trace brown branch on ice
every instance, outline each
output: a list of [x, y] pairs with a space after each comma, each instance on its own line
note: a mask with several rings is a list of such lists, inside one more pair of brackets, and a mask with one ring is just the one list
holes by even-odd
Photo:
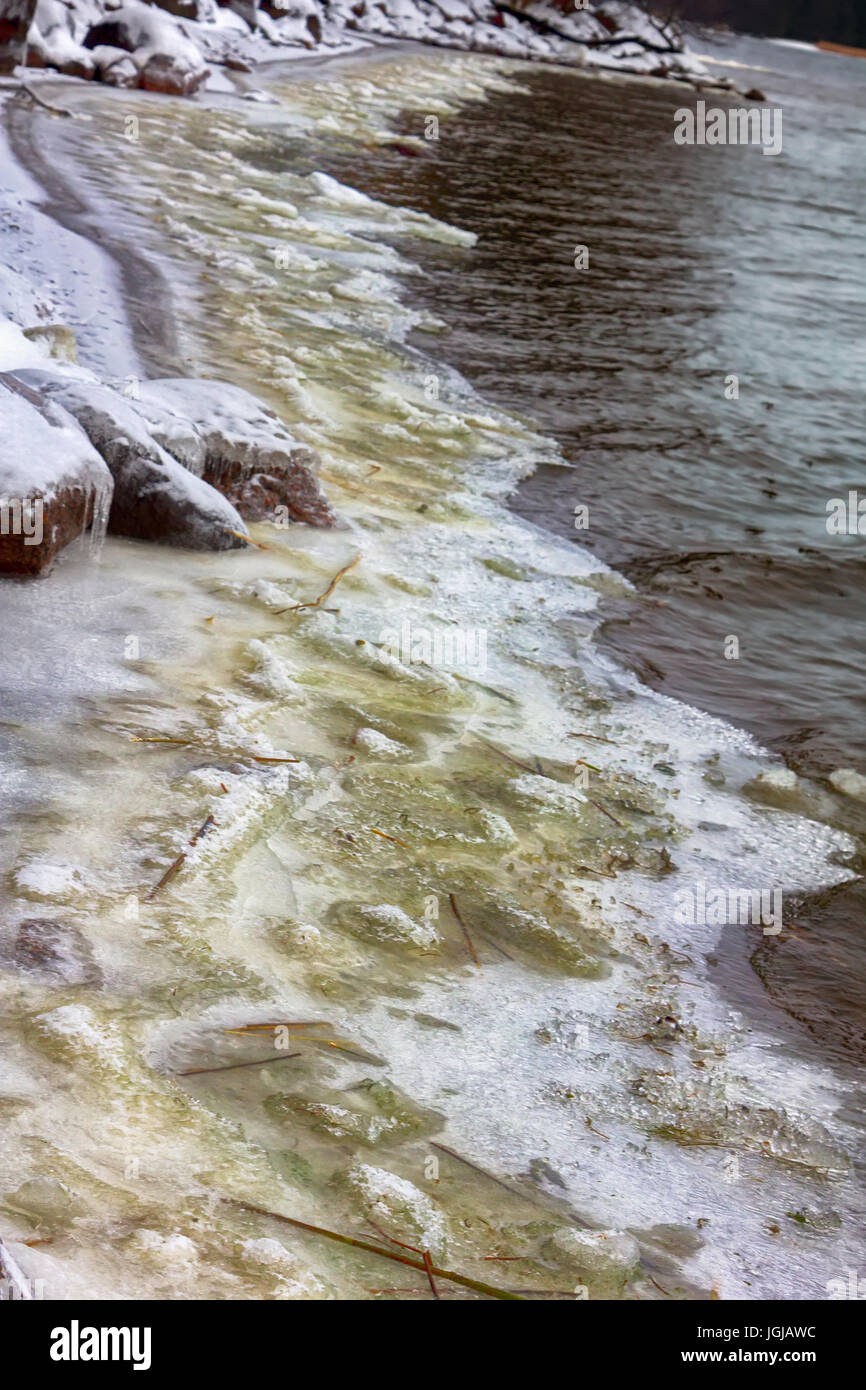
[[460, 913], [454, 893], [449, 893], [449, 900], [453, 913], [461, 928], [468, 948], [471, 956], [477, 968], [481, 969], [481, 963], [474, 946], [468, 929]]

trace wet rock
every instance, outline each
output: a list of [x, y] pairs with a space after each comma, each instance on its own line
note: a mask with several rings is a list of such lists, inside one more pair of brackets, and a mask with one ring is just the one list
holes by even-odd
[[862, 802], [866, 802], [866, 776], [852, 769], [836, 769], [829, 774], [828, 781], [835, 790], [843, 795]]
[[31, 576], [44, 571], [63, 547], [82, 534], [106, 506], [113, 484], [107, 467], [69, 413], [14, 375], [0, 372], [0, 401], [4, 427], [0, 439], [0, 574]]
[[37, 41], [28, 47], [26, 66], [34, 68], [51, 68], [67, 76], [75, 77], [85, 80], [91, 80], [95, 75], [95, 65], [84, 50], [73, 50], [66, 56], [63, 51], [59, 52]]
[[[133, 62], [138, 74], [138, 85], [147, 90], [180, 96], [188, 96], [194, 93], [210, 75], [198, 47], [189, 39], [174, 12], [166, 12], [169, 7], [144, 4], [139, 0], [126, 0], [121, 5], [104, 10], [104, 17], [94, 24], [92, 11], [89, 26], [79, 39], [83, 47], [94, 52], [109, 47], [133, 55]], [[192, 9], [198, 10], [198, 5], [185, 7], [184, 14], [192, 18]], [[128, 85], [125, 81], [120, 83], [115, 79], [105, 78], [115, 85]], [[120, 72], [127, 76], [130, 70], [125, 66]], [[110, 72], [113, 65], [109, 65], [105, 71]]]
[[93, 59], [81, 42], [85, 27], [78, 10], [57, 0], [38, 0], [33, 23], [29, 31], [27, 57], [28, 66], [57, 69], [67, 75], [88, 79], [94, 77], [96, 66]]
[[354, 735], [353, 746], [363, 749], [370, 757], [383, 760], [403, 760], [412, 758], [412, 750], [405, 745], [389, 738], [378, 730], [368, 727], [363, 727]]
[[75, 1220], [86, 1214], [86, 1208], [79, 1198], [61, 1181], [47, 1176], [41, 1176], [26, 1182], [16, 1190], [3, 1196], [2, 1205], [5, 1210], [25, 1216], [40, 1230], [61, 1233], [68, 1230]]
[[127, 50], [121, 46], [105, 43], [99, 45], [92, 50], [92, 58], [100, 78], [109, 85], [126, 86], [137, 86], [139, 79], [139, 68]]
[[148, 59], [141, 72], [139, 84], [143, 90], [179, 96], [188, 96], [194, 93], [210, 75], [209, 69], [193, 66], [174, 55], [158, 53]]
[[386, 1081], [374, 1081], [367, 1079], [349, 1092], [322, 1089], [313, 1097], [295, 1093], [271, 1096], [263, 1103], [267, 1114], [280, 1122], [302, 1122], [321, 1135], [341, 1142], [347, 1140], [373, 1148], [401, 1141], [425, 1132], [435, 1132], [442, 1128], [443, 1117], [436, 1112], [420, 1108], [410, 1098]]
[[765, 94], [758, 88], [752, 88], [745, 92], [744, 95], [745, 99], [757, 102], [765, 102], [767, 99]]
[[197, 550], [223, 550], [243, 544], [244, 524], [234, 507], [203, 479], [191, 473], [157, 443], [131, 401], [86, 373], [62, 375], [30, 368], [18, 375], [73, 415], [110, 470], [115, 483], [108, 524], [111, 533]]
[[245, 390], [222, 382], [187, 379], [166, 379], [141, 383], [137, 407], [147, 421], [154, 438], [187, 468], [199, 474], [230, 499], [246, 519], [254, 521], [280, 515], [283, 508], [288, 520], [325, 528], [336, 524], [337, 519], [313, 471], [318, 461], [315, 452], [294, 439], [278, 416]]
[[121, 88], [133, 88], [138, 86], [140, 74], [136, 65], [131, 57], [122, 57], [108, 65], [100, 72], [101, 79], [105, 84]]
[[36, 0], [5, 0], [0, 17], [0, 73], [11, 73], [21, 61], [27, 35], [36, 7]]
[[427, 952], [437, 949], [439, 943], [439, 936], [432, 922], [414, 920], [398, 906], [388, 904], [370, 905], [348, 902], [334, 904], [329, 913], [329, 919], [354, 936], [381, 946], [408, 946]]
[[73, 985], [83, 984], [97, 986], [102, 980], [101, 972], [94, 960], [89, 942], [75, 926], [47, 918], [28, 918], [18, 924], [10, 954], [12, 963], [28, 971]]

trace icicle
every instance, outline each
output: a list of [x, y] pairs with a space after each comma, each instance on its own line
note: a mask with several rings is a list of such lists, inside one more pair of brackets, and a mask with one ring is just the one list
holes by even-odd
[[87, 540], [88, 550], [92, 560], [99, 561], [106, 536], [111, 502], [113, 495], [113, 480], [90, 486], [87, 491], [87, 497], [82, 528], [82, 538], [89, 529]]

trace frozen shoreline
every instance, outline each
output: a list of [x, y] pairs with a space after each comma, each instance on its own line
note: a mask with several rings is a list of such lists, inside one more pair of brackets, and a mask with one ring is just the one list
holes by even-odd
[[340, 0], [269, 0], [253, 7], [240, 0], [188, 0], [183, 16], [133, 0], [79, 0], [66, 8], [51, 0], [39, 0], [29, 34], [30, 62], [121, 87], [191, 95], [206, 83], [217, 88], [226, 86], [225, 70], [248, 70], [281, 49], [287, 58], [325, 51], [341, 52], [385, 42], [412, 40], [459, 52], [478, 52], [506, 58], [558, 63], [715, 84], [701, 63], [687, 52], [680, 31], [671, 22], [658, 20], [638, 5], [616, 0], [566, 13], [540, 0], [523, 7], [492, 0]]
[[[139, 844], [106, 880], [104, 866], [85, 890], [85, 915], [100, 919], [105, 939], [95, 938], [116, 995], [107, 1009], [97, 994], [87, 1004], [95, 1022], [80, 1027], [79, 1036], [65, 1041], [79, 1051], [75, 1068], [108, 1067], [101, 1080], [117, 1105], [112, 1076], [118, 1068], [137, 1067], [141, 1048], [164, 1086], [179, 1085], [165, 1078], [202, 1046], [203, 1029], [232, 1026], [253, 1013], [271, 1014], [270, 1007], [315, 1008], [302, 976], [288, 982], [258, 926], [257, 910], [267, 919], [275, 907], [255, 881], [276, 874], [284, 896], [296, 892], [308, 909], [323, 900], [305, 886], [300, 857], [325, 851], [312, 848], [301, 824], [290, 843], [274, 834], [264, 837], [278, 795], [298, 797], [313, 808], [337, 800], [345, 817], [357, 817], [359, 792], [347, 790], [327, 760], [334, 757], [335, 731], [316, 725], [315, 710], [301, 704], [301, 716], [289, 718], [305, 663], [324, 662], [338, 688], [366, 690], [369, 677], [356, 650], [357, 642], [374, 641], [388, 591], [382, 577], [394, 568], [405, 588], [403, 600], [422, 624], [428, 611], [456, 613], [464, 625], [493, 620], [503, 601], [529, 625], [526, 639], [506, 638], [493, 685], [503, 684], [516, 709], [484, 693], [471, 697], [447, 677], [444, 698], [429, 680], [416, 714], [391, 710], [390, 719], [409, 731], [415, 718], [431, 728], [403, 775], [417, 779], [421, 807], [444, 795], [438, 783], [426, 784], [438, 764], [455, 755], [451, 745], [467, 730], [482, 729], [521, 757], [540, 756], [557, 772], [548, 789], [541, 778], [530, 777], [528, 786], [511, 785], [517, 775], [503, 766], [508, 782], [488, 785], [496, 796], [514, 798], [511, 816], [520, 823], [522, 796], [540, 808], [554, 788], [568, 785], [559, 779], [570, 728], [578, 718], [581, 727], [614, 734], [619, 748], [612, 756], [599, 749], [586, 755], [606, 766], [612, 758], [613, 774], [637, 779], [631, 794], [644, 784], [661, 796], [651, 765], [666, 744], [679, 770], [677, 816], [690, 832], [674, 849], [682, 880], [708, 872], [701, 855], [711, 845], [697, 824], [706, 819], [727, 819], [725, 839], [711, 838], [717, 873], [730, 873], [744, 835], [760, 848], [762, 871], [789, 884], [817, 869], [821, 855], [807, 822], [788, 816], [782, 835], [745, 801], [722, 800], [701, 780], [706, 750], [721, 748], [738, 783], [766, 762], [747, 736], [643, 690], [629, 677], [588, 654], [581, 675], [592, 691], [607, 690], [608, 710], [589, 714], [575, 688], [574, 710], [564, 707], [557, 682], [566, 685], [575, 665], [556, 626], [579, 602], [592, 614], [591, 591], [580, 588], [590, 576], [606, 573], [588, 558], [545, 537], [501, 511], [502, 481], [485, 488], [479, 478], [477, 497], [464, 499], [468, 511], [462, 522], [432, 527], [417, 520], [410, 531], [402, 517], [395, 547], [380, 523], [371, 529], [366, 515], [371, 502], [351, 500], [359, 478], [340, 470], [350, 490], [341, 494], [341, 507], [351, 515], [351, 535], [298, 540], [301, 566], [287, 583], [283, 550], [269, 556], [249, 551], [232, 557], [230, 575], [219, 557], [207, 557], [190, 568], [182, 553], [146, 552], [109, 541], [100, 588], [105, 588], [134, 554], [152, 616], [159, 613], [162, 589], [168, 584], [185, 595], [179, 609], [186, 621], [207, 622], [215, 609], [226, 635], [216, 639], [221, 658], [210, 658], [231, 695], [214, 726], [217, 741], [211, 753], [219, 758], [244, 729], [264, 755], [291, 752], [307, 726], [316, 729], [316, 743], [296, 772], [267, 782], [223, 771], [231, 793], [221, 807], [212, 773], [204, 770], [196, 778], [177, 767], [154, 804], [154, 791], [138, 775], [118, 769], [124, 795], [145, 793], [152, 828], [146, 832], [129, 825], [148, 845], [143, 865]], [[595, 893], [605, 901], [594, 930], [614, 945], [619, 959], [608, 976], [592, 982], [550, 978], [520, 963], [485, 962], [484, 971], [467, 975], [458, 955], [449, 957], [450, 971], [427, 979], [402, 964], [401, 990], [415, 1001], [398, 1016], [397, 996], [363, 1000], [363, 1009], [351, 994], [326, 997], [342, 1028], [369, 1051], [389, 1058], [390, 1078], [419, 1105], [443, 1106], [442, 1088], [450, 1089], [448, 1143], [515, 1181], [528, 1172], [547, 1195], [549, 1216], [555, 1211], [556, 1184], [545, 1180], [545, 1164], [565, 1177], [571, 1210], [583, 1211], [595, 1220], [642, 1229], [674, 1219], [676, 1184], [685, 1184], [692, 1201], [704, 1201], [714, 1209], [713, 1224], [729, 1222], [721, 1247], [697, 1250], [693, 1242], [678, 1251], [672, 1266], [670, 1249], [662, 1255], [658, 1244], [674, 1238], [659, 1231], [643, 1241], [650, 1268], [671, 1272], [682, 1261], [689, 1271], [683, 1296], [697, 1296], [696, 1283], [707, 1289], [718, 1279], [725, 1294], [743, 1294], [737, 1253], [746, 1212], [758, 1223], [754, 1202], [725, 1186], [714, 1194], [712, 1185], [723, 1180], [707, 1160], [701, 1172], [702, 1151], [669, 1144], [673, 1152], [654, 1161], [636, 1156], [611, 1159], [610, 1139], [626, 1154], [642, 1133], [622, 1095], [625, 1078], [634, 1071], [635, 1044], [622, 1035], [623, 1026], [636, 1033], [648, 1022], [646, 980], [655, 978], [668, 1009], [677, 990], [670, 952], [688, 951], [696, 957], [688, 973], [701, 972], [702, 988], [694, 1003], [675, 1006], [702, 1035], [701, 1047], [715, 1033], [731, 1047], [737, 1073], [733, 1093], [751, 1089], [765, 1095], [768, 1072], [780, 1081], [788, 1069], [777, 1045], [731, 1020], [701, 964], [701, 953], [718, 945], [715, 930], [675, 929], [670, 920], [670, 879], [650, 877], [643, 868], [617, 872], [615, 890], [606, 891], [606, 871], [591, 882]], [[118, 928], [109, 903], [118, 899], [119, 883], [159, 874], [152, 855], [155, 842], [165, 857], [180, 820], [191, 820], [213, 804], [219, 808], [220, 834], [207, 838], [190, 868], [190, 882], [180, 882], [173, 908], [154, 908], [147, 928], [166, 944], [172, 941], [170, 924], [173, 914], [201, 915], [207, 924], [209, 948], [218, 950], [224, 972], [241, 958], [260, 978], [240, 984], [240, 998], [187, 997], [185, 1011], [172, 1019], [162, 996], [149, 992], [146, 1018], [126, 1017], [132, 965], [138, 963], [149, 986], [154, 963], [144, 966], [145, 951], [124, 941], [130, 926]], [[155, 729], [161, 735], [184, 730], [184, 718], [202, 717], [202, 681], [210, 685], [207, 672], [195, 669], [204, 649], [199, 629], [186, 678], [193, 683], [178, 711], [177, 673], [186, 665], [176, 650], [168, 669], [150, 666], [147, 679], [162, 682], [162, 695], [127, 714], [136, 727]], [[273, 615], [293, 600], [314, 590], [319, 573], [333, 574], [349, 553], [347, 547], [363, 542], [369, 578], [349, 580], [341, 591], [342, 618], [312, 617], [307, 636], [287, 637]], [[835, 1093], [831, 1075], [807, 1066], [786, 1078], [786, 1104], [799, 1100], [802, 1110], [831, 1121]], [[233, 911], [223, 897], [224, 862], [232, 863], [249, 902], [252, 893], [251, 941], [233, 939], [229, 924]], [[576, 1124], [556, 1125], [574, 1082], [576, 1065], [581, 1074], [579, 1088], [608, 1139], [596, 1142], [584, 1126], [582, 1109]], [[323, 952], [324, 974], [358, 970], [344, 943], [306, 939], [306, 955]], [[15, 1246], [26, 1271], [56, 1282], [66, 1269], [63, 1251], [54, 1257]], [[783, 1245], [767, 1255], [760, 1288], [778, 1293], [789, 1274], [790, 1249]], [[450, 584], [445, 607], [423, 597], [419, 589], [434, 557]], [[527, 1114], [539, 1105], [539, 1092], [545, 1093], [542, 1108], [549, 1130], [543, 1147], [538, 1128], [514, 1125], [515, 1095]], [[509, 557], [528, 552], [531, 537], [535, 574], [506, 589]], [[414, 873], [396, 849], [390, 846], [385, 872], [394, 880], [394, 893], [404, 893], [406, 878]], [[94, 1254], [92, 1265], [70, 1263], [72, 1288], [90, 1276], [96, 1289], [103, 1288], [107, 1273]], [[528, 654], [537, 632], [555, 676], [528, 666]], [[449, 775], [489, 779], [491, 774], [465, 753]], [[183, 1289], [196, 1288], [187, 1246], [174, 1246]], [[417, 501], [419, 481], [396, 475], [393, 508], [399, 516], [401, 492]], [[246, 1117], [240, 1093], [220, 1096], [216, 1113]], [[436, 1049], [429, 1047], [429, 1023], [417, 1025], [418, 1016], [440, 1018], [447, 1026]], [[588, 1026], [593, 1048], [576, 1063], [571, 1035]], [[167, 1220], [177, 1206], [176, 1175], [162, 1174]], [[48, 902], [62, 903], [65, 895], [31, 874], [28, 880]], [[287, 858], [280, 868], [260, 862], [264, 838]], [[238, 651], [245, 650], [244, 666], [255, 652], [254, 684], [237, 674]], [[550, 626], [538, 629], [530, 615], [532, 603], [544, 599]], [[348, 216], [350, 190], [330, 190], [346, 200], [331, 207], [332, 220]], [[55, 856], [77, 845], [67, 826], [56, 838]], [[621, 910], [622, 897], [640, 904], [640, 920], [630, 922]], [[153, 1078], [146, 1070], [136, 1081], [144, 1096], [152, 1094]], [[148, 1248], [168, 1264], [172, 1253], [148, 1237]], [[395, 786], [376, 794], [376, 814], [384, 817], [383, 795], [398, 796]], [[64, 583], [60, 572], [45, 591], [48, 604]], [[565, 841], [578, 834], [579, 820], [562, 822]], [[599, 818], [591, 844], [604, 845], [605, 822]], [[192, 1241], [187, 1229], [181, 1237], [161, 1230], [159, 1241]], [[355, 216], [376, 219], [376, 206], [361, 204]], [[216, 1297], [250, 1296], [240, 1283], [233, 1293], [221, 1287]], [[87, 1144], [75, 1138], [77, 1161], [92, 1155]], [[60, 1046], [57, 1034], [63, 1020], [56, 1020], [46, 1047]], [[684, 1061], [677, 1084], [686, 1086], [693, 1073]], [[113, 1020], [130, 1036], [121, 1043], [112, 1032]], [[436, 496], [438, 506], [445, 505], [456, 482]], [[824, 853], [841, 842], [825, 832]], [[43, 1010], [57, 1000], [34, 999], [31, 1006]], [[375, 765], [362, 760], [364, 778], [375, 774]], [[241, 1175], [248, 1183], [264, 1181], [245, 1169]], [[477, 846], [479, 860], [498, 849]], [[168, 816], [158, 805], [163, 797], [172, 803]], [[274, 720], [274, 741], [261, 736]], [[612, 1192], [612, 1162], [617, 1171], [617, 1190]], [[618, 1019], [614, 1010], [625, 1002], [628, 1010]], [[563, 816], [562, 808], [551, 806], [546, 814]], [[328, 852], [328, 875], [338, 871]], [[206, 580], [207, 588], [197, 593], [196, 579]], [[247, 168], [238, 168], [237, 180], [249, 177]], [[113, 1171], [102, 1158], [104, 1180]], [[362, 876], [363, 864], [356, 863], [351, 873]], [[789, 1191], [783, 1181], [777, 1190], [780, 1198]], [[724, 1215], [726, 1205], [736, 1210], [733, 1219]], [[645, 1107], [663, 1102], [660, 1092]], [[295, 1293], [265, 1296], [304, 1296], [297, 1286]], [[707, 1208], [700, 1205], [691, 1215], [703, 1215]], [[595, 922], [595, 908], [587, 906], [588, 916]], [[365, 697], [345, 695], [349, 704]], [[625, 764], [618, 764], [617, 751], [625, 755]], [[249, 1119], [256, 1134], [261, 1123]], [[654, 1207], [658, 1221], [647, 1216]], [[572, 1166], [575, 1150], [581, 1160]]]

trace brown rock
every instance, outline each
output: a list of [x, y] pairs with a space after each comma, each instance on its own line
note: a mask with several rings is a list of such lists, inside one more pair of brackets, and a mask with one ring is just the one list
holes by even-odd
[[4, 0], [0, 17], [0, 73], [11, 73], [22, 60], [23, 50], [29, 28], [34, 16], [37, 0]]
[[140, 75], [138, 67], [130, 57], [119, 59], [105, 68], [101, 74], [101, 80], [105, 84], [120, 88], [133, 88], [139, 85]]
[[244, 524], [236, 509], [201, 477], [197, 476], [161, 447], [136, 409], [136, 403], [84, 373], [72, 377], [33, 367], [17, 375], [73, 416], [109, 469], [115, 484], [107, 527], [111, 533], [196, 550], [225, 550], [243, 545]]
[[110, 497], [112, 484], [107, 468], [70, 415], [8, 373], [0, 375], [0, 411], [4, 423], [0, 440], [0, 573], [32, 577], [49, 567], [60, 550], [83, 533]]
[[247, 520], [271, 519], [278, 508], [284, 508], [288, 520], [329, 528], [338, 521], [316, 476], [317, 454], [294, 438], [281, 418], [251, 394], [227, 383], [208, 380], [166, 379], [141, 383], [137, 408], [147, 420], [151, 433], [164, 449], [223, 494]]
[[30, 918], [19, 922], [12, 952], [12, 959], [17, 966], [61, 980], [67, 984], [82, 984], [99, 985], [102, 981], [102, 974], [94, 959], [90, 945], [78, 928], [52, 919]]
[[[58, 552], [84, 532], [92, 520], [92, 501], [90, 492], [85, 488], [69, 486], [60, 489], [48, 499], [38, 490], [22, 500], [23, 525], [17, 520], [15, 511], [10, 511], [7, 499], [0, 500], [0, 574], [34, 577], [52, 564]], [[33, 544], [34, 521], [41, 517], [42, 541]], [[31, 532], [25, 535], [24, 526]]]
[[[237, 509], [246, 521], [272, 520], [279, 508], [284, 508], [290, 520], [320, 527], [334, 526], [336, 518], [303, 457], [281, 465], [279, 473], [251, 472], [245, 464], [236, 462], [227, 463], [212, 455], [205, 467], [204, 478], [220, 491]], [[309, 459], [313, 458], [312, 451], [308, 451]]]
[[141, 71], [139, 84], [142, 89], [165, 94], [181, 96], [188, 96], [194, 93], [210, 74], [207, 68], [195, 70], [176, 57], [164, 54], [155, 54], [150, 58]]

